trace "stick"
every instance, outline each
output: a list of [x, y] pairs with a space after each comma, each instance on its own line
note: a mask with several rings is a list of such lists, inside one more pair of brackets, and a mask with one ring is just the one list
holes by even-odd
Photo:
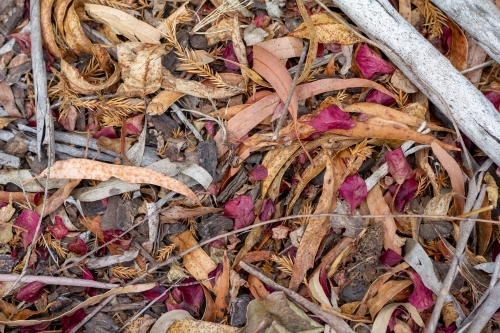
[[110, 289], [121, 286], [119, 284], [105, 283], [97, 281], [72, 278], [61, 277], [45, 276], [40, 276], [28, 275], [22, 276], [18, 274], [0, 274], [0, 282], [16, 282], [19, 278], [19, 282], [24, 283], [36, 282], [40, 282], [44, 283], [48, 285], [56, 285], [73, 286], [94, 288], [105, 289]]
[[304, 308], [313, 313], [333, 328], [334, 331], [340, 333], [354, 333], [350, 326], [342, 319], [329, 312], [324, 311], [320, 306], [311, 302], [295, 292], [278, 284], [269, 278], [252, 265], [242, 262], [238, 263], [242, 269], [253, 275], [266, 284], [276, 290], [282, 291], [285, 295]]

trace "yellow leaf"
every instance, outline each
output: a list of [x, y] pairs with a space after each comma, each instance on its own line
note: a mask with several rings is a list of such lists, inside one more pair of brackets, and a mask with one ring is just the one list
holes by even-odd
[[[360, 39], [357, 37], [348, 29], [329, 15], [325, 13], [311, 15], [311, 18], [315, 28], [320, 43], [335, 43], [344, 45], [348, 45], [360, 42]], [[309, 38], [309, 32], [305, 23], [301, 23], [292, 33], [288, 35], [290, 36], [301, 38]]]

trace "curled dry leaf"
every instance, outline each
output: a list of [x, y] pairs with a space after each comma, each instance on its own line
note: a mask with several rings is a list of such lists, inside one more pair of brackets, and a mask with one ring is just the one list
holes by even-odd
[[80, 73], [77, 69], [69, 64], [65, 60], [61, 59], [61, 71], [62, 73], [68, 81], [70, 86], [75, 92], [83, 94], [93, 94], [97, 92], [108, 88], [119, 81], [120, 77], [120, 69], [117, 64], [113, 63], [114, 67], [114, 71], [112, 75], [105, 81], [99, 84], [94, 84], [87, 81]]
[[356, 59], [357, 65], [361, 72], [364, 78], [368, 79], [372, 79], [375, 75], [392, 74], [395, 69], [377, 53], [371, 49], [367, 44], [363, 44], [358, 51], [356, 55]]
[[[69, 160], [57, 161], [51, 168], [50, 179], [91, 179], [105, 181], [112, 177], [118, 178], [128, 183], [147, 184], [153, 184], [174, 191], [191, 199], [196, 205], [201, 205], [195, 194], [184, 184], [174, 179], [153, 170], [131, 166], [114, 165], [85, 159], [67, 159]], [[46, 170], [40, 175], [46, 175], [48, 170]]]
[[[349, 45], [362, 41], [350, 30], [327, 13], [315, 14], [310, 16], [317, 34], [319, 43], [328, 44], [333, 43], [345, 45]], [[301, 38], [309, 38], [310, 35], [308, 27], [306, 23], [302, 23], [292, 32], [288, 35], [291, 36]]]
[[413, 171], [410, 165], [406, 159], [402, 150], [400, 146], [400, 148], [394, 150], [386, 153], [385, 158], [388, 168], [389, 172], [396, 182], [396, 183], [401, 184], [412, 175]]
[[159, 44], [162, 37], [161, 32], [157, 29], [146, 23], [120, 10], [106, 6], [98, 5], [89, 3], [85, 3], [85, 10], [89, 16], [98, 22], [108, 25], [114, 33], [123, 35], [133, 42], [141, 41], [146, 43]]

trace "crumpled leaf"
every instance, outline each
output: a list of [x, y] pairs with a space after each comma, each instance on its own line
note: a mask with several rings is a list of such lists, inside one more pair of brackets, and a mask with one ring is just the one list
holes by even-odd
[[389, 74], [393, 73], [395, 69], [386, 61], [379, 56], [376, 52], [369, 48], [368, 44], [363, 44], [357, 53], [356, 57], [356, 61], [361, 73], [365, 79], [372, 79], [376, 75], [380, 75]]
[[342, 196], [349, 206], [351, 215], [362, 201], [366, 198], [367, 194], [367, 188], [366, 183], [363, 178], [358, 175], [354, 175], [346, 178], [342, 184], [339, 190], [340, 195]]
[[259, 181], [266, 179], [267, 175], [268, 177], [268, 172], [266, 168], [266, 167], [261, 164], [260, 164], [258, 165], [257, 165], [248, 171], [248, 175], [250, 180]]
[[340, 109], [338, 106], [329, 106], [322, 110], [316, 117], [306, 123], [317, 129], [315, 130], [321, 133], [333, 129], [349, 129], [355, 126], [354, 121], [350, 118], [349, 114]]
[[[232, 43], [228, 43], [230, 44], [227, 44], [222, 55], [222, 58], [230, 60], [233, 62], [239, 62], [237, 57]], [[239, 70], [240, 67], [228, 61], [224, 61], [224, 63], [225, 67], [229, 70]]]
[[[326, 44], [335, 43], [344, 45], [348, 45], [360, 42], [360, 39], [355, 35], [346, 27], [329, 14], [323, 12], [318, 14], [311, 15], [311, 19], [316, 30], [318, 38], [318, 42]], [[306, 23], [302, 23], [292, 32], [288, 35], [290, 36], [302, 38], [309, 38], [309, 31]]]
[[234, 230], [237, 230], [252, 224], [255, 219], [254, 205], [251, 198], [247, 195], [243, 195], [233, 199], [229, 200], [226, 204], [224, 208], [224, 213], [223, 215], [234, 219]]
[[399, 188], [398, 191], [398, 186], [393, 184], [389, 187], [389, 191], [393, 194], [397, 192], [394, 202], [395, 203], [395, 207], [399, 212], [403, 212], [406, 206], [413, 198], [418, 188], [418, 185], [413, 176], [404, 182]]
[[433, 296], [433, 292], [424, 285], [421, 278], [417, 273], [412, 271], [407, 271], [413, 281], [414, 289], [412, 293], [409, 297], [409, 303], [413, 305], [417, 310], [421, 311], [426, 310], [432, 307], [434, 303]]
[[389, 249], [383, 253], [379, 258], [379, 261], [383, 264], [390, 266], [395, 266], [395, 265], [400, 263], [404, 258], [402, 256], [391, 249]]
[[15, 225], [27, 229], [22, 234], [22, 239], [24, 248], [27, 248], [43, 231], [43, 226], [41, 226], [37, 235], [35, 235], [36, 230], [40, 217], [37, 213], [33, 211], [28, 209], [24, 209], [21, 213], [16, 220]]
[[34, 282], [29, 283], [19, 290], [16, 296], [16, 299], [30, 303], [34, 302], [39, 299], [42, 295], [44, 291], [43, 289], [46, 285], [46, 284], [38, 281], [34, 281]]
[[373, 103], [380, 104], [385, 106], [389, 106], [393, 105], [396, 101], [393, 97], [386, 94], [377, 90], [372, 90], [367, 96], [365, 101], [369, 103]]
[[54, 221], [55, 219], [54, 225], [48, 227], [47, 229], [53, 234], [56, 239], [61, 239], [65, 237], [68, 233], [69, 232], [65, 225], [64, 224], [62, 218], [59, 216], [55, 216]]
[[396, 182], [397, 184], [401, 184], [412, 175], [413, 171], [404, 154], [401, 147], [385, 154], [385, 157], [388, 167], [389, 172]]
[[88, 248], [85, 242], [79, 237], [78, 237], [72, 242], [67, 244], [68, 251], [69, 250], [79, 255], [83, 255], [87, 253], [88, 249]]
[[252, 300], [249, 304], [247, 310], [247, 323], [245, 327], [241, 329], [241, 333], [259, 332], [263, 331], [270, 332], [306, 332], [311, 333], [324, 331], [324, 327], [313, 320], [309, 317], [293, 303], [287, 300], [283, 292], [273, 292], [264, 299], [258, 300]]

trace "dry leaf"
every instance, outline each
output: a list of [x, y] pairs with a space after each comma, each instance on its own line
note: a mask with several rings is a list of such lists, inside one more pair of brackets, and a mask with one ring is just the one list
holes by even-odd
[[296, 57], [300, 57], [303, 49], [303, 43], [300, 38], [292, 37], [282, 37], [261, 42], [255, 45], [266, 50], [272, 54], [279, 59], [287, 59]]
[[131, 93], [140, 97], [156, 92], [161, 86], [162, 79], [161, 62], [161, 58], [166, 52], [165, 46], [156, 44], [138, 43], [131, 42], [127, 43], [122, 43], [117, 46], [118, 61], [122, 71], [122, 78], [130, 97]]
[[368, 300], [368, 306], [370, 314], [374, 319], [380, 310], [397, 294], [401, 291], [410, 286], [413, 282], [407, 279], [408, 280], [390, 280], [381, 286], [376, 296]]
[[[209, 273], [216, 269], [217, 266], [211, 258], [201, 248], [197, 248], [184, 256], [183, 263], [188, 272], [197, 280], [203, 280], [207, 279]], [[188, 229], [182, 233], [176, 236], [171, 237], [172, 241], [181, 252], [198, 244]], [[213, 289], [211, 284], [208, 280], [202, 283], [206, 288], [212, 291]]]
[[[153, 170], [139, 167], [116, 165], [84, 159], [70, 159], [55, 162], [50, 171], [50, 179], [91, 179], [104, 181], [112, 177], [118, 178], [129, 183], [148, 184], [153, 184], [182, 194], [194, 201], [197, 205], [201, 205], [195, 194], [185, 185], [178, 181]], [[43, 176], [47, 174], [46, 170], [39, 176]]]
[[[318, 42], [326, 44], [335, 43], [337, 44], [348, 45], [361, 42], [362, 41], [346, 27], [327, 13], [318, 13], [310, 16], [318, 37]], [[288, 35], [291, 36], [301, 38], [310, 38], [309, 29], [306, 23], [302, 23], [292, 32]]]
[[160, 40], [162, 36], [161, 32], [157, 29], [148, 24], [143, 21], [139, 20], [128, 14], [120, 10], [106, 6], [97, 5], [95, 4], [85, 3], [85, 10], [89, 16], [93, 18], [96, 21], [107, 25], [117, 34], [123, 35], [131, 41], [136, 42], [140, 41], [141, 42], [155, 44], [160, 44]]
[[218, 278], [214, 287], [214, 292], [216, 295], [215, 303], [216, 309], [216, 318], [222, 319], [226, 314], [227, 310], [226, 301], [226, 297], [229, 295], [230, 279], [229, 269], [230, 271], [228, 256], [227, 258], [227, 253], [224, 253], [223, 260], [223, 269], [221, 274]]

